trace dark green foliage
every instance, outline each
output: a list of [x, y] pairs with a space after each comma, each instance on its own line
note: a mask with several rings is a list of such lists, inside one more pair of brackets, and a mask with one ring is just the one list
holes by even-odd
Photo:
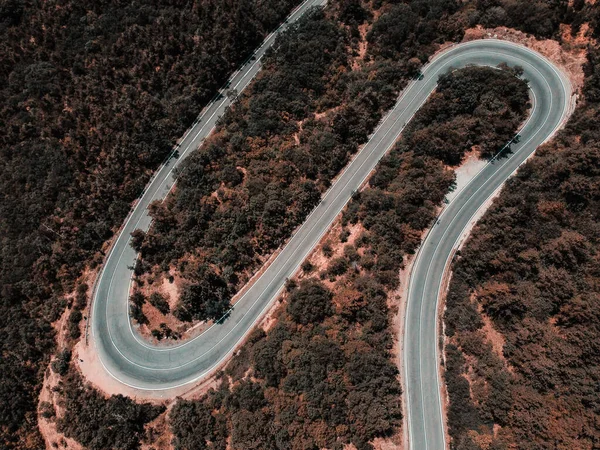
[[267, 415], [261, 411], [251, 413], [244, 409], [233, 414], [231, 418], [232, 425], [231, 440], [231, 447], [239, 449], [259, 450], [266, 449], [276, 449], [276, 436], [272, 431], [273, 427], [272, 423]]
[[82, 310], [87, 306], [87, 294], [88, 288], [87, 284], [81, 284], [77, 286], [75, 300], [72, 305], [72, 309], [69, 315], [67, 326], [69, 334], [68, 334], [71, 339], [78, 339], [81, 335], [79, 324], [83, 317]]
[[327, 271], [330, 277], [334, 277], [345, 274], [349, 267], [349, 261], [345, 257], [341, 257], [335, 259], [331, 261], [327, 269]]
[[150, 295], [149, 299], [149, 303], [155, 307], [163, 314], [168, 314], [170, 311], [170, 307], [168, 302], [166, 298], [161, 294], [157, 292], [155, 292]]
[[[291, 448], [301, 441], [309, 443], [308, 448], [336, 448], [335, 443], [348, 442], [362, 443], [391, 432], [401, 418], [400, 407], [400, 388], [396, 378], [397, 368], [386, 358], [366, 354], [359, 357], [352, 356], [352, 351], [345, 352], [337, 341], [326, 337], [321, 331], [314, 334], [287, 328], [281, 322], [264, 337], [264, 331], [251, 345], [250, 350], [253, 354], [256, 381], [240, 380], [232, 388], [225, 383], [199, 402], [179, 402], [170, 415], [176, 448], [205, 448], [208, 440], [215, 441], [216, 448], [222, 448], [220, 434], [226, 431], [220, 427], [226, 416], [233, 449], [266, 448], [276, 449]], [[351, 370], [364, 370], [363, 364], [371, 365], [364, 378], [352, 376]], [[336, 428], [350, 425], [347, 433], [338, 436]], [[319, 423], [323, 424], [322, 432], [317, 432], [313, 427]], [[265, 391], [265, 385], [281, 388]], [[216, 429], [219, 436], [212, 436]]]
[[157, 329], [152, 329], [151, 333], [152, 337], [153, 337], [158, 340], [162, 340], [164, 336], [161, 330]]
[[307, 273], [305, 274], [311, 273], [314, 269], [315, 268], [314, 265], [307, 260], [308, 261], [303, 262], [301, 267], [304, 273]]
[[265, 337], [258, 341], [253, 350], [253, 360], [254, 366], [257, 376], [265, 380], [266, 386], [278, 386], [282, 378], [286, 375], [287, 371], [282, 358], [281, 348], [283, 343], [292, 337], [289, 329], [282, 325], [278, 325]]
[[82, 318], [82, 312], [74, 308], [69, 315], [68, 321], [68, 325], [69, 337], [73, 339], [77, 339], [82, 334], [79, 327], [79, 323]]
[[252, 412], [256, 412], [267, 405], [261, 385], [250, 381], [243, 380], [231, 390], [231, 395], [227, 397], [226, 405], [227, 407], [235, 410], [244, 409]]
[[165, 410], [164, 406], [154, 406], [148, 403], [139, 404], [121, 395], [113, 396], [106, 399], [97, 391], [85, 385], [78, 374], [72, 371], [64, 382], [62, 389], [65, 399], [65, 415], [57, 420], [58, 429], [68, 437], [73, 438], [91, 450], [120, 449], [126, 450], [139, 448], [139, 442], [144, 432], [144, 425], [152, 420]]
[[297, 283], [296, 280], [292, 279], [287, 279], [285, 283], [285, 288], [287, 292], [291, 292], [293, 290], [297, 287]]
[[[165, 204], [156, 206], [152, 213], [156, 221], [152, 230], [153, 238], [141, 247], [144, 257], [165, 267], [188, 252], [202, 248], [202, 261], [219, 268], [219, 273], [232, 273], [237, 275], [227, 280], [233, 290], [248, 278], [246, 271], [258, 263], [260, 255], [275, 249], [306, 216], [320, 199], [322, 187], [346, 162], [349, 155], [356, 147], [344, 147], [322, 122], [310, 121], [318, 108], [317, 99], [331, 88], [324, 81], [335, 68], [346, 65], [345, 38], [338, 26], [325, 18], [321, 11], [315, 10], [278, 40], [275, 51], [269, 51], [263, 62], [263, 73], [221, 121], [219, 132], [208, 144], [188, 159], [179, 179], [177, 193]], [[294, 121], [309, 119], [301, 135], [302, 147], [281, 153], [277, 146], [298, 131]], [[201, 274], [193, 274], [182, 267], [187, 278], [192, 282], [201, 281]], [[212, 195], [216, 189], [224, 206], [218, 208]], [[218, 188], [224, 178], [231, 189], [226, 193]], [[333, 90], [337, 102], [341, 102], [340, 92]], [[325, 170], [328, 174], [320, 174], [318, 170]]]
[[544, 1], [536, 0], [528, 2], [521, 2], [517, 0], [500, 0], [498, 1], [479, 1], [481, 8], [481, 12], [480, 21], [484, 26], [495, 27], [504, 25], [519, 29], [538, 36], [548, 38], [558, 33], [560, 23], [569, 23], [573, 18], [573, 9], [567, 6], [567, 2], [561, 2], [551, 3]]
[[45, 418], [46, 419], [52, 419], [56, 416], [56, 412], [54, 407], [51, 403], [43, 401], [41, 401], [39, 406], [39, 410], [41, 414], [41, 416]]
[[413, 33], [418, 22], [418, 16], [414, 13], [409, 5], [402, 3], [395, 5], [386, 13], [382, 15], [380, 19], [375, 22], [367, 37], [370, 43], [377, 49], [379, 54], [384, 57], [394, 57], [404, 46], [406, 41]]
[[347, 24], [355, 26], [364, 23], [366, 19], [370, 17], [371, 15], [370, 11], [369, 11], [363, 7], [360, 0], [340, 0], [339, 3], [339, 9], [338, 16], [341, 21]]
[[146, 302], [146, 296], [141, 291], [137, 290], [135, 290], [130, 297], [130, 301], [131, 303], [140, 307], [144, 305]]
[[141, 325], [144, 325], [149, 323], [148, 319], [144, 313], [142, 307], [137, 304], [134, 303], [130, 304], [130, 315], [132, 319], [136, 322]]
[[[512, 72], [472, 67], [441, 76], [440, 87], [422, 107], [412, 120], [406, 133], [391, 152], [383, 158], [370, 181], [371, 188], [355, 196], [344, 213], [343, 221], [355, 223], [359, 220], [370, 233], [370, 240], [375, 253], [361, 258], [361, 265], [368, 270], [373, 270], [378, 281], [387, 287], [393, 288], [398, 283], [397, 270], [401, 266], [405, 254], [414, 252], [420, 242], [422, 231], [431, 224], [435, 213], [433, 205], [440, 204], [453, 182], [454, 173], [444, 168], [444, 163], [458, 164], [466, 151], [475, 145], [480, 146], [485, 154], [493, 154], [514, 136], [516, 128], [523, 119], [528, 98], [525, 83], [515, 78]], [[473, 113], [472, 99], [479, 100], [484, 99], [482, 108]], [[497, 118], [499, 109], [503, 112], [501, 121]]]
[[66, 348], [59, 352], [55, 359], [52, 363], [52, 367], [53, 371], [62, 376], [64, 376], [68, 371], [71, 358], [71, 351]]
[[[389, 6], [374, 24], [367, 36], [370, 46], [369, 51], [376, 57], [382, 57], [402, 60], [406, 68], [414, 74], [419, 65], [419, 61], [424, 62], [427, 52], [426, 47], [436, 42], [440, 42], [444, 39], [449, 40], [460, 39], [464, 31], [461, 27], [459, 18], [451, 16], [459, 9], [459, 2], [452, 0], [414, 0], [408, 3], [392, 2]], [[417, 66], [410, 60], [416, 58]]]
[[132, 319], [136, 322], [141, 325], [148, 324], [149, 322], [143, 311], [143, 306], [147, 300], [144, 294], [140, 290], [135, 290], [130, 297], [130, 315]]
[[395, 364], [385, 355], [369, 352], [358, 352], [351, 356], [346, 368], [353, 386], [347, 399], [348, 407], [355, 417], [352, 431], [357, 437], [359, 443], [370, 436], [378, 435], [383, 430], [390, 432], [393, 428], [402, 418], [401, 409], [401, 389], [397, 380], [398, 370]]
[[87, 305], [88, 301], [87, 292], [88, 294], [88, 285], [84, 283], [77, 285], [76, 296], [74, 304], [74, 308], [81, 310], [84, 310]]
[[493, 69], [485, 67], [472, 68], [465, 72], [453, 72], [440, 76], [437, 93], [419, 112], [418, 116], [410, 124], [406, 139], [406, 148], [411, 149], [418, 155], [425, 155], [434, 157], [449, 165], [459, 165], [466, 148], [476, 144], [480, 147], [482, 156], [491, 158], [512, 138], [519, 123], [529, 106], [529, 95], [526, 85], [515, 77], [513, 70], [504, 70], [492, 75]]
[[321, 283], [309, 280], [300, 283], [299, 287], [291, 293], [288, 301], [287, 310], [290, 315], [295, 322], [302, 325], [313, 324], [317, 324], [333, 313], [333, 309], [331, 303], [332, 294]]
[[456, 346], [450, 344], [445, 347], [446, 362], [445, 371], [445, 378], [448, 394], [451, 400], [448, 412], [448, 424], [453, 436], [459, 436], [469, 429], [474, 430], [478, 429], [482, 423], [478, 412], [471, 399], [469, 383], [464, 376], [465, 370], [465, 366], [464, 357]]
[[[393, 343], [388, 314], [388, 292], [398, 283], [398, 271], [407, 252], [414, 250], [452, 181], [451, 172], [444, 169], [442, 162], [428, 155], [416, 156], [409, 150], [401, 151], [406, 142], [402, 139], [395, 150], [379, 165], [369, 187], [353, 196], [342, 220], [345, 225], [358, 222], [368, 230], [350, 244], [344, 246], [344, 256], [330, 260], [328, 272], [336, 278], [331, 291], [314, 278], [302, 279], [297, 287], [290, 287], [285, 311], [277, 317], [275, 325], [266, 332], [258, 330], [225, 372], [232, 376], [233, 386], [223, 383], [220, 389], [209, 394], [191, 421], [213, 424], [216, 417], [227, 416], [232, 447], [237, 449], [340, 448], [349, 442], [362, 449], [371, 449], [370, 441], [393, 433], [401, 422], [401, 389], [398, 380], [398, 369], [389, 353]], [[506, 395], [490, 406], [495, 416], [481, 418], [474, 406], [453, 405], [450, 413], [452, 426], [467, 429], [497, 418], [505, 420], [510, 401]], [[458, 393], [466, 400], [469, 395], [469, 386], [461, 371], [465, 364], [459, 359], [448, 361], [452, 377], [452, 395]], [[457, 72], [445, 91], [448, 99], [456, 99], [453, 89], [462, 90], [462, 82], [472, 76], [470, 69]], [[499, 71], [491, 70], [488, 93], [505, 106], [511, 97], [493, 93], [495, 77], [503, 77]], [[331, 254], [348, 236], [328, 236], [324, 246]], [[499, 392], [506, 389], [507, 379], [499, 375], [490, 382], [491, 389]], [[209, 440], [210, 427], [198, 428], [199, 449]], [[177, 440], [191, 435], [179, 425], [173, 428]], [[498, 359], [488, 358], [486, 370], [498, 372]], [[486, 348], [474, 337], [470, 346], [483, 352]], [[443, 120], [453, 120], [452, 106], [445, 106], [450, 111]], [[428, 126], [417, 120], [416, 132]], [[489, 138], [499, 141], [499, 130]], [[311, 272], [313, 265], [306, 265], [303, 272]], [[509, 138], [515, 130], [507, 130]], [[486, 85], [477, 87], [485, 92]]]
[[211, 411], [211, 406], [209, 402], [204, 402], [179, 400], [169, 414], [170, 425], [175, 437], [173, 444], [176, 450], [183, 450], [226, 449], [226, 432], [224, 420], [218, 414], [215, 418]]
[[[3, 332], [0, 395], [0, 435], [3, 446], [43, 447], [36, 425], [37, 393], [51, 354], [55, 352], [52, 326], [66, 306], [64, 296], [87, 263], [94, 269], [102, 260], [101, 246], [120, 224], [151, 173], [220, 84], [292, 8], [293, 1], [206, 1], [192, 4], [89, 2], [39, 2], [8, 0], [0, 3], [0, 86], [1, 178], [0, 231], [3, 246], [0, 261], [0, 328]], [[365, 140], [404, 83], [436, 48], [432, 43], [460, 39], [463, 27], [477, 24], [512, 25], [530, 32], [559, 35], [558, 21], [570, 23], [574, 34], [587, 22], [596, 38], [600, 37], [598, 8], [586, 2], [516, 2], [507, 0], [467, 2], [413, 0], [408, 5], [420, 20], [398, 51], [395, 42], [386, 42], [377, 35], [367, 51], [376, 61], [363, 72], [338, 71], [347, 53], [347, 43], [358, 41], [357, 23], [371, 20], [373, 6], [383, 21], [393, 2], [374, 0], [371, 4], [349, 0], [335, 6], [348, 30], [328, 41], [319, 38], [336, 27], [309, 30], [318, 51], [330, 54], [316, 59], [303, 46], [302, 65], [296, 64], [294, 44], [287, 47], [288, 61], [302, 69], [259, 86], [267, 87], [249, 124], [245, 112], [240, 121], [224, 120], [230, 141], [219, 143], [207, 157], [217, 161], [220, 145], [236, 156], [213, 174], [209, 163], [190, 170], [189, 182], [202, 184], [201, 195], [181, 193], [179, 210], [198, 209], [182, 218], [157, 204], [152, 209], [158, 234], [177, 225], [182, 230], [163, 240], [143, 240], [146, 253], [164, 255], [163, 270], [190, 249], [202, 248], [218, 205], [207, 197], [223, 184], [226, 189], [244, 186], [243, 194], [230, 203], [245, 205], [229, 215], [224, 207], [216, 216], [222, 227], [213, 228], [205, 240], [220, 243], [208, 261], [233, 287], [244, 281], [244, 270], [252, 271], [260, 255], [273, 250], [310, 211], [329, 182], [355, 150], [355, 145]], [[300, 149], [290, 148], [273, 138], [270, 129], [296, 133], [296, 124], [285, 119], [288, 112], [295, 118], [338, 106], [333, 118], [315, 126], [310, 120], [303, 121]], [[264, 204], [272, 199], [284, 202], [288, 211], [276, 230], [260, 228]], [[594, 197], [579, 177], [562, 186], [572, 208], [584, 208]], [[297, 92], [304, 73], [314, 74], [309, 63], [329, 58], [332, 71], [306, 85], [307, 90]], [[600, 97], [598, 64], [590, 63], [584, 93], [591, 102]], [[593, 114], [578, 120], [582, 142], [588, 141], [597, 121]], [[277, 98], [278, 82], [285, 83], [301, 100]], [[578, 320], [589, 311], [583, 307], [564, 314], [565, 324]], [[289, 448], [290, 434], [284, 430], [273, 435], [280, 448]], [[82, 310], [88, 298], [78, 295], [72, 307]], [[257, 140], [266, 134], [270, 144], [265, 152], [255, 151], [263, 145]], [[272, 174], [257, 162], [276, 159]], [[430, 219], [423, 209], [412, 221], [422, 224]], [[280, 115], [260, 114], [271, 104]], [[376, 257], [367, 255], [362, 261], [374, 268]], [[249, 178], [240, 180], [239, 167], [249, 170]], [[378, 56], [389, 51], [395, 55], [391, 61]], [[318, 98], [307, 88], [325, 89]], [[237, 164], [246, 156], [253, 164]], [[257, 241], [248, 237], [258, 228]], [[304, 175], [297, 178], [293, 165]]]
[[201, 277], [202, 282], [185, 286], [181, 295], [177, 308], [180, 320], [187, 318], [198, 320], [219, 319], [224, 315], [229, 308], [229, 301], [231, 297], [227, 284], [223, 279], [213, 272], [209, 272]]
[[138, 252], [141, 250], [146, 234], [145, 232], [139, 229], [135, 229], [131, 234], [131, 239], [130, 244], [132, 248]]

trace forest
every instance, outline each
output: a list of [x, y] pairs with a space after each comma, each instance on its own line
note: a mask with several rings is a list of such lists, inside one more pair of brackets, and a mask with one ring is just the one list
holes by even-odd
[[[57, 351], [52, 324], [69, 307], [68, 326], [73, 340], [77, 339], [84, 301], [66, 296], [75, 290], [78, 299], [81, 274], [96, 269], [103, 259], [103, 247], [117, 229], [152, 172], [226, 78], [297, 3], [292, 1], [262, 0], [130, 3], [59, 0], [0, 0], [0, 128], [3, 138], [0, 150], [0, 232], [0, 327], [2, 331], [0, 439], [5, 448], [39, 448], [44, 445], [37, 429], [37, 394], [51, 355]], [[364, 139], [402, 86], [443, 42], [460, 40], [464, 29], [477, 25], [514, 27], [541, 37], [560, 38], [559, 24], [570, 24], [574, 33], [586, 22], [598, 31], [599, 13], [585, 1], [445, 0], [382, 1], [341, 0], [333, 2], [324, 15], [335, 24], [314, 29], [331, 51], [315, 59], [318, 67], [304, 66], [304, 72], [289, 74], [277, 68], [287, 51], [270, 56], [271, 64], [256, 84], [264, 95], [257, 105], [244, 96], [223, 123], [213, 148], [217, 155], [236, 147], [240, 161], [225, 152], [229, 168], [216, 168], [223, 174], [223, 188], [212, 179], [212, 192], [222, 188], [218, 205], [206, 205], [231, 220], [227, 213], [234, 201], [217, 208], [236, 184], [249, 188], [247, 176], [234, 165], [250, 158], [241, 151], [256, 153], [253, 164], [260, 182], [254, 188], [295, 194], [306, 185], [308, 199], [289, 205], [289, 197], [277, 198], [267, 213], [282, 217], [281, 208], [291, 207], [294, 214], [285, 214], [285, 232], [267, 236], [261, 226], [233, 233], [233, 239], [250, 238], [248, 257], [232, 276], [215, 253], [196, 268], [200, 274], [208, 266], [228, 287], [222, 300], [283, 240], [303, 213], [301, 205], [309, 205]], [[90, 387], [73, 385], [73, 401], [68, 408], [91, 407], [88, 417], [113, 407], [137, 410], [126, 413], [132, 428], [120, 434], [141, 436], [139, 423], [151, 420], [156, 411], [97, 395]], [[187, 262], [204, 233], [192, 223], [181, 223], [196, 240], [178, 244], [178, 232], [156, 231], [157, 237], [176, 247], [176, 252], [163, 260], [149, 252], [147, 258], [163, 270]], [[189, 191], [188, 201], [198, 206], [207, 186], [196, 191], [192, 175], [216, 169], [202, 166], [202, 156], [195, 157], [181, 175], [190, 174], [188, 190], [183, 180], [165, 213], [175, 210], [174, 220], [187, 215], [182, 198]], [[369, 428], [340, 431], [340, 436], [357, 441], [390, 432], [400, 418], [395, 413]], [[91, 429], [75, 415], [64, 431], [91, 446], [98, 429]], [[588, 103], [599, 99], [598, 72], [591, 51], [586, 96]], [[55, 368], [69, 378], [69, 354], [60, 348]], [[439, 195], [451, 181], [448, 174], [432, 194], [413, 189], [412, 196]], [[355, 267], [338, 256], [329, 276], [340, 276], [345, 266]], [[594, 129], [592, 112], [579, 118], [588, 134]], [[311, 151], [313, 145], [334, 154], [333, 160]], [[187, 217], [205, 226], [210, 223], [193, 211]], [[265, 160], [274, 162], [280, 173], [272, 178], [273, 167], [260, 167]], [[205, 279], [182, 268], [194, 285]], [[391, 281], [396, 267], [381, 260]], [[138, 445], [124, 438], [117, 448], [134, 448]], [[321, 41], [315, 39], [306, 49], [306, 59]], [[258, 205], [255, 213], [261, 223], [268, 216]], [[254, 128], [236, 130], [239, 118]], [[384, 309], [376, 313], [378, 326], [387, 315]], [[299, 146], [298, 168], [290, 157]], [[414, 225], [427, 221], [424, 209]], [[365, 259], [366, 268], [378, 259]], [[98, 419], [99, 427], [112, 427]], [[354, 309], [361, 310], [360, 296]], [[306, 89], [293, 91], [297, 83]], [[248, 434], [238, 442], [250, 442]]]
[[156, 406], [149, 403], [138, 404], [129, 398], [121, 395], [112, 396], [107, 400], [99, 392], [88, 386], [76, 370], [71, 370], [58, 388], [64, 392], [69, 392], [63, 397], [67, 400], [64, 405], [65, 411], [64, 415], [57, 420], [58, 430], [68, 436], [72, 436], [80, 443], [90, 450], [100, 450], [112, 448], [126, 449], [131, 448], [137, 448], [141, 439], [145, 436], [145, 424], [151, 421], [165, 411], [165, 406]]
[[[194, 3], [176, 1], [140, 2], [49, 0], [1, 0], [0, 5], [0, 194], [0, 328], [2, 332], [0, 367], [3, 376], [0, 385], [0, 441], [5, 448], [22, 447], [41, 448], [36, 422], [37, 392], [55, 345], [51, 322], [55, 321], [69, 303], [63, 298], [73, 287], [85, 268], [93, 269], [103, 260], [102, 246], [118, 227], [151, 174], [229, 74], [253, 51], [266, 35], [279, 24], [297, 2], [293, 0], [204, 0]], [[82, 314], [72, 316], [75, 331]]]
[[583, 99], [565, 128], [553, 141], [538, 149], [536, 156], [509, 181], [491, 209], [478, 224], [453, 267], [454, 273], [447, 300], [445, 320], [448, 343], [446, 347], [446, 378], [450, 401], [448, 422], [454, 448], [461, 450], [521, 448], [526, 449], [596, 449], [600, 441], [600, 393], [598, 379], [600, 372], [600, 256], [600, 132], [595, 124], [600, 114], [600, 48], [589, 47]]
[[175, 271], [187, 281], [173, 314], [182, 321], [217, 319], [228, 309], [231, 296], [304, 219], [317, 203], [330, 182], [372, 131], [386, 109], [391, 105], [403, 80], [399, 78], [392, 83], [382, 77], [382, 70], [352, 71], [348, 48], [351, 44], [348, 33], [318, 9], [306, 17], [275, 44], [277, 50], [267, 53], [260, 76], [222, 119], [218, 130], [199, 151], [186, 160], [184, 169], [180, 172], [176, 192], [164, 203], [156, 203], [151, 211], [155, 222], [147, 236], [141, 236], [142, 270]]

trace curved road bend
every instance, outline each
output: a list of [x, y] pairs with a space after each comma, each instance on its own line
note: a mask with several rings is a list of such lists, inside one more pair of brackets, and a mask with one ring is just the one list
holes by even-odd
[[[91, 318], [93, 343], [104, 367], [115, 379], [128, 386], [143, 390], [160, 391], [184, 385], [204, 377], [233, 352], [273, 302], [288, 277], [292, 276], [351, 197], [397, 139], [403, 128], [435, 88], [438, 77], [449, 69], [473, 64], [495, 66], [502, 62], [523, 67], [535, 97], [535, 105], [529, 120], [521, 132], [521, 142], [513, 147], [515, 153], [509, 158], [487, 166], [448, 206], [429, 235], [415, 262], [411, 281], [406, 319], [404, 360], [411, 449], [444, 449], [444, 430], [439, 389], [436, 317], [436, 301], [444, 268], [457, 238], [478, 208], [559, 125], [566, 113], [570, 92], [568, 83], [550, 63], [538, 54], [517, 45], [495, 40], [481, 40], [458, 45], [436, 56], [423, 70], [423, 78], [409, 84], [394, 107], [385, 117], [368, 142], [353, 159], [273, 262], [236, 304], [228, 319], [185, 343], [170, 347], [156, 347], [144, 341], [132, 328], [128, 316], [128, 297], [135, 254], [129, 245], [129, 235], [135, 228], [148, 229], [150, 222], [146, 209], [151, 200], [165, 198], [174, 183], [171, 170], [213, 130], [216, 119], [228, 105], [227, 99], [212, 104], [181, 142], [182, 156], [177, 160], [172, 160], [158, 171], [121, 231], [98, 279]], [[258, 70], [258, 61], [234, 76], [231, 87], [242, 90]], [[317, 1], [307, 1], [290, 17], [292, 22]], [[256, 54], [259, 59], [270, 42], [271, 36]]]
[[[404, 344], [404, 361], [407, 417], [410, 448], [416, 450], [442, 450], [446, 449], [444, 420], [440, 390], [438, 324], [438, 302], [443, 287], [444, 273], [459, 242], [477, 213], [487, 201], [534, 151], [540, 145], [550, 138], [561, 125], [569, 113], [571, 90], [570, 82], [553, 64], [537, 53], [523, 47], [499, 41], [486, 40], [472, 42], [458, 46], [443, 54], [425, 70], [430, 73], [441, 64], [452, 59], [456, 55], [460, 55], [460, 65], [471, 64], [496, 66], [501, 62], [521, 66], [531, 89], [532, 109], [527, 121], [519, 132], [520, 141], [512, 144], [512, 153], [509, 157], [490, 161], [468, 185], [463, 188], [441, 214], [422, 245], [415, 259], [410, 279], [405, 317]], [[436, 81], [426, 76], [432, 86]]]

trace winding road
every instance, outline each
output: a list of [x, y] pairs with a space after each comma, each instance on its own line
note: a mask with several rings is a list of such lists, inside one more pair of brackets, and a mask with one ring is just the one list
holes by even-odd
[[[446, 208], [428, 236], [415, 260], [409, 290], [404, 339], [404, 363], [410, 447], [419, 450], [445, 449], [444, 424], [440, 391], [437, 318], [437, 301], [445, 268], [461, 235], [475, 213], [533, 151], [553, 134], [567, 114], [571, 94], [569, 81], [548, 61], [539, 54], [518, 45], [491, 39], [457, 45], [437, 55], [422, 69], [423, 79], [412, 81], [366, 144], [343, 171], [302, 226], [295, 233], [276, 258], [238, 301], [227, 319], [185, 343], [168, 347], [158, 347], [144, 341], [132, 327], [128, 312], [128, 297], [136, 253], [129, 245], [130, 233], [137, 228], [147, 230], [152, 223], [146, 209], [151, 201], [165, 198], [174, 185], [173, 169], [211, 133], [218, 118], [229, 105], [229, 99], [223, 98], [211, 104], [181, 140], [179, 158], [171, 158], [157, 171], [120, 231], [98, 278], [94, 294], [91, 317], [92, 344], [107, 372], [121, 383], [140, 390], [162, 391], [191, 383], [208, 375], [235, 350], [273, 303], [285, 284], [316, 245], [351, 197], [376, 166], [381, 157], [391, 148], [405, 126], [435, 88], [439, 76], [450, 69], [473, 64], [496, 66], [501, 63], [521, 66], [532, 90], [533, 106], [531, 116], [520, 132], [521, 138], [510, 157], [489, 163]], [[256, 53], [256, 59], [236, 73], [229, 87], [242, 91], [259, 70], [261, 57], [275, 38], [271, 35]], [[287, 24], [296, 20], [311, 6], [321, 4], [322, 0], [308, 0], [289, 17]]]
[[[519, 132], [520, 139], [511, 145], [512, 153], [507, 157], [491, 160], [453, 199], [445, 208], [428, 234], [414, 261], [408, 290], [403, 343], [405, 395], [410, 448], [417, 450], [442, 450], [446, 448], [444, 416], [442, 405], [439, 349], [438, 314], [439, 299], [444, 286], [444, 276], [456, 248], [480, 210], [485, 207], [488, 201], [527, 158], [531, 156], [537, 147], [552, 137], [570, 113], [571, 85], [567, 78], [550, 62], [539, 54], [521, 46], [497, 40], [485, 40], [471, 42], [457, 46], [437, 57], [425, 70], [431, 90], [435, 85], [434, 75], [441, 73], [451, 65], [460, 66], [467, 64], [496, 66], [504, 62], [512, 66], [523, 67], [523, 77], [529, 81], [532, 101], [530, 116]], [[461, 64], [453, 62], [457, 57]]]

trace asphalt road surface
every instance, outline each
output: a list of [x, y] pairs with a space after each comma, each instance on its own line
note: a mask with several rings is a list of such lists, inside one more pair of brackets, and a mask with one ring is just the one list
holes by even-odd
[[[448, 206], [431, 232], [416, 260], [411, 281], [405, 331], [404, 365], [405, 369], [410, 442], [413, 449], [444, 449], [444, 430], [439, 390], [436, 308], [440, 281], [452, 249], [466, 224], [485, 201], [542, 142], [552, 135], [566, 114], [570, 93], [568, 81], [546, 60], [538, 54], [519, 46], [496, 40], [480, 40], [456, 46], [434, 58], [423, 70], [423, 79], [412, 81], [366, 144], [337, 179], [318, 205], [272, 263], [239, 300], [226, 320], [211, 327], [194, 339], [169, 347], [157, 347], [143, 340], [131, 325], [128, 313], [128, 298], [135, 255], [129, 244], [130, 233], [137, 228], [147, 230], [152, 222], [146, 208], [152, 200], [165, 198], [175, 182], [171, 171], [213, 130], [217, 119], [230, 103], [226, 97], [211, 104], [181, 141], [179, 158], [172, 158], [158, 170], [122, 228], [98, 278], [94, 295], [91, 318], [92, 343], [104, 367], [110, 375], [125, 385], [142, 390], [161, 391], [191, 383], [207, 375], [232, 353], [276, 299], [287, 278], [291, 277], [380, 159], [390, 149], [407, 123], [435, 88], [439, 76], [451, 68], [459, 68], [470, 64], [495, 66], [501, 63], [522, 66], [534, 94], [534, 106], [530, 119], [520, 133], [520, 143], [513, 146], [515, 154], [487, 166]], [[260, 58], [275, 38], [271, 35], [256, 53], [256, 59], [247, 64], [233, 78], [229, 87], [242, 91], [258, 71]], [[309, 0], [301, 5], [287, 21], [292, 22], [320, 0]]]

